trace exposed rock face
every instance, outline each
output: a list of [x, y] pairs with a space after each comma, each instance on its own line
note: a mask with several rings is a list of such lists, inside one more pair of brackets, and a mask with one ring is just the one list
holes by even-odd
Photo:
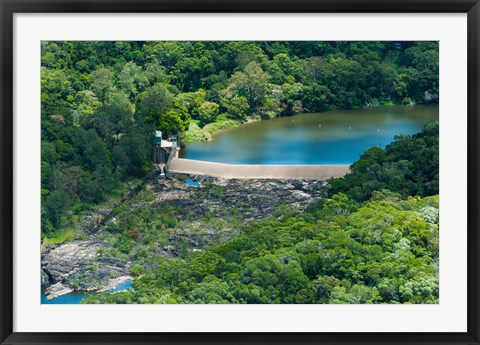
[[65, 286], [60, 283], [55, 283], [57, 284], [52, 285], [46, 289], [47, 299], [50, 299], [58, 297], [69, 293], [73, 291], [74, 290]]
[[440, 96], [436, 93], [431, 91], [425, 91], [424, 96], [424, 100], [427, 102], [438, 101], [439, 97]]
[[[154, 181], [151, 190], [159, 195], [154, 202], [162, 202], [178, 206], [186, 211], [202, 215], [206, 213], [221, 213], [229, 210], [241, 213], [244, 217], [245, 222], [262, 219], [271, 215], [274, 210], [281, 204], [286, 205], [289, 209], [304, 210], [312, 202], [322, 197], [322, 188], [326, 181], [314, 180], [276, 180], [268, 179], [260, 180], [230, 179], [170, 173], [167, 177], [160, 177]], [[200, 183], [199, 187], [188, 186], [184, 181], [187, 177]]]
[[101, 292], [102, 292], [114, 289], [116, 286], [125, 282], [132, 279], [132, 277], [130, 276], [122, 276], [120, 277], [119, 277], [112, 279], [109, 280], [108, 285], [103, 288], [98, 291]]
[[129, 263], [123, 261], [115, 258], [105, 257], [98, 253], [100, 249], [107, 247], [106, 243], [90, 241], [75, 241], [73, 242], [64, 244], [43, 253], [41, 262], [42, 268], [42, 285], [54, 284], [46, 290], [47, 294], [47, 298], [51, 295], [59, 295], [71, 292], [72, 291], [64, 292], [70, 289], [92, 291], [101, 289], [108, 285], [110, 279], [125, 275], [129, 270]]
[[[168, 243], [155, 248], [149, 247], [148, 252], [153, 255], [178, 256], [182, 250], [198, 251], [209, 243], [233, 236], [242, 227], [231, 225], [228, 221], [219, 226], [214, 222], [205, 222], [205, 217], [222, 220], [234, 215], [238, 225], [270, 217], [281, 204], [291, 210], [304, 210], [310, 203], [323, 197], [325, 181], [317, 180], [276, 180], [230, 179], [170, 173], [165, 177], [156, 176], [141, 189], [149, 192], [150, 199], [135, 198], [134, 193], [120, 201], [133, 213], [139, 208], [172, 206], [179, 214], [179, 224], [169, 231]], [[121, 255], [122, 259], [106, 254], [112, 247], [112, 235], [107, 233], [106, 228], [120, 221], [126, 214], [113, 214], [110, 209], [104, 208], [82, 216], [77, 227], [88, 236], [89, 240], [79, 240], [42, 249], [42, 286], [47, 288], [47, 297], [57, 296], [76, 290], [92, 291], [107, 290], [116, 282], [131, 274], [130, 270], [133, 264], [129, 260], [135, 261], [135, 254]], [[186, 178], [199, 182], [198, 186], [187, 185]], [[136, 249], [142, 249], [141, 241]]]
[[[156, 208], [173, 207], [179, 214], [180, 223], [174, 229], [170, 229], [171, 235], [169, 239], [169, 244], [159, 250], [159, 255], [174, 256], [179, 256], [180, 247], [188, 243], [189, 250], [197, 251], [209, 243], [216, 242], [232, 237], [242, 229], [239, 225], [268, 218], [282, 205], [290, 210], [302, 211], [311, 203], [324, 197], [326, 181], [320, 180], [303, 180], [253, 179], [232, 179], [194, 175], [168, 173], [167, 176], [156, 176], [144, 188], [153, 194], [153, 200], [142, 204], [130, 203], [130, 209], [147, 206]], [[185, 180], [191, 180], [199, 183], [194, 186]], [[216, 226], [221, 220], [226, 220], [220, 226]], [[234, 222], [229, 221], [234, 217]]]
[[45, 273], [46, 272], [42, 270], [41, 273], [41, 285], [42, 287], [47, 286], [50, 284], [50, 280], [49, 276]]

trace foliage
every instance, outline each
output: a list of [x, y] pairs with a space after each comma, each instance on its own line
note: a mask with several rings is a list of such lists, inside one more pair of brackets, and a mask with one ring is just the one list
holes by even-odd
[[[438, 196], [419, 198], [385, 200], [381, 194], [362, 204], [357, 204], [344, 195], [340, 194], [313, 205], [309, 211], [303, 214], [288, 212], [277, 213], [278, 217], [250, 224], [240, 233], [223, 244], [212, 245], [201, 252], [192, 252], [181, 258], [153, 257], [145, 261], [138, 261], [136, 270], [144, 272], [134, 281], [134, 289], [126, 293], [130, 303], [374, 303], [438, 303], [438, 218], [424, 215], [438, 213]], [[90, 298], [87, 303], [124, 303], [124, 295], [115, 295]]]
[[414, 195], [425, 196], [438, 194], [439, 190], [439, 126], [437, 122], [426, 125], [421, 132], [411, 136], [407, 135], [398, 135], [393, 142], [384, 149], [374, 147], [366, 151], [361, 155], [359, 160], [351, 165], [351, 173], [342, 178], [331, 181], [330, 186], [330, 194], [342, 192], [358, 201], [364, 201], [370, 198], [374, 191], [385, 189], [398, 193], [403, 197]]
[[[63, 228], [79, 212], [105, 200], [120, 184], [133, 178], [144, 179], [151, 168], [154, 130], [160, 130], [167, 135], [187, 133], [187, 140], [206, 140], [213, 132], [255, 119], [342, 108], [346, 109], [385, 104], [406, 104], [438, 102], [438, 42], [223, 42], [175, 42], [54, 41], [42, 43], [41, 61], [42, 187], [42, 232], [45, 243], [72, 239], [73, 233]], [[280, 207], [270, 219], [248, 223], [229, 238], [196, 251], [191, 251], [188, 237], [167, 233], [183, 225], [175, 209], [146, 207], [138, 214], [130, 214], [124, 203], [113, 210], [119, 220], [105, 226], [112, 247], [102, 255], [131, 259], [135, 279], [133, 290], [113, 294], [101, 293], [88, 299], [87, 303], [438, 303], [438, 124], [431, 124], [414, 136], [398, 136], [388, 147], [368, 149], [351, 168], [352, 174], [329, 182], [327, 198], [311, 204], [306, 211], [300, 213]], [[178, 256], [168, 257], [160, 253], [172, 240], [179, 249]], [[206, 198], [222, 198], [224, 190], [212, 188]], [[143, 203], [154, 199], [150, 194], [140, 194]], [[204, 222], [213, 222], [206, 214]]]
[[[373, 148], [367, 151], [352, 166], [352, 174], [330, 181], [330, 196], [310, 204], [304, 212], [297, 212], [280, 206], [269, 219], [247, 223], [241, 230], [226, 240], [212, 243], [198, 251], [188, 250], [188, 246], [176, 257], [157, 255], [137, 259], [135, 272], [142, 272], [135, 281], [133, 289], [118, 296], [102, 294], [89, 298], [86, 303], [259, 303], [298, 303], [302, 304], [325, 303], [340, 304], [389, 303], [439, 303], [439, 208], [438, 185], [438, 124], [427, 125], [418, 135], [399, 137], [384, 150]], [[139, 234], [131, 245], [140, 241], [151, 241], [155, 235], [160, 242], [160, 232], [151, 232], [145, 224], [158, 224], [161, 229], [182, 227], [182, 220], [168, 210], [147, 209], [141, 209], [141, 215], [129, 214], [121, 218], [120, 234], [134, 226], [138, 226]], [[208, 200], [224, 200], [224, 186], [206, 186], [202, 196]], [[391, 166], [400, 162], [404, 169], [395, 169]], [[343, 187], [346, 193], [332, 191]], [[426, 155], [432, 164], [426, 166]], [[424, 196], [418, 196], [416, 191], [422, 191]]]

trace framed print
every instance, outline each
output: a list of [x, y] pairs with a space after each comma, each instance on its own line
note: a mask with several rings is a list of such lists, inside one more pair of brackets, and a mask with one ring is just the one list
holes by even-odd
[[2, 123], [0, 337], [2, 344], [77, 343], [167, 344], [172, 343], [478, 343], [478, 161], [479, 1], [336, 1], [287, 2], [283, 1], [203, 1], [159, 2], [110, 1], [48, 2], [2, 1], [1, 78]]

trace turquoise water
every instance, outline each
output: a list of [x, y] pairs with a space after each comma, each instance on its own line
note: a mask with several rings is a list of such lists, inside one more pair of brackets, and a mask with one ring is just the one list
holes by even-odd
[[[92, 295], [96, 295], [96, 292], [79, 292], [77, 291], [48, 300], [47, 299], [43, 291], [42, 290], [41, 299], [41, 304], [78, 304], [86, 297]], [[116, 287], [112, 289], [107, 291], [112, 293], [114, 292], [131, 289], [132, 285], [132, 281], [129, 279], [122, 283], [117, 285]]]
[[277, 118], [265, 121], [260, 121], [235, 128], [215, 135], [212, 141], [199, 143], [188, 143], [184, 149], [180, 150], [180, 157], [190, 159], [239, 164], [350, 164], [357, 160], [364, 151], [374, 146], [384, 147], [392, 141], [397, 134], [413, 134], [419, 132], [425, 124], [438, 120], [439, 112], [438, 105], [417, 105], [412, 107], [402, 106], [376, 107], [366, 110], [331, 111], [322, 113], [299, 114], [294, 116]]
[[194, 187], [199, 187], [200, 185], [198, 181], [194, 181], [190, 179], [186, 179], [185, 182], [188, 185]]

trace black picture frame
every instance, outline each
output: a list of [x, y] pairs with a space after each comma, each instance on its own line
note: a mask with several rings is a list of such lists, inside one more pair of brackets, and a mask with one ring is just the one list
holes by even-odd
[[[479, 180], [480, 176], [479, 165], [479, 116], [480, 80], [479, 59], [480, 5], [478, 0], [397, 0], [393, 1], [379, 0], [238, 0], [116, 0], [74, 0], [0, 0], [1, 22], [0, 57], [0, 102], [1, 106], [0, 127], [1, 134], [0, 171], [0, 344], [192, 344], [201, 343], [274, 344], [370, 344], [374, 343], [419, 344], [479, 344], [479, 247]], [[468, 13], [468, 210], [468, 331], [464, 333], [255, 333], [19, 333], [13, 332], [13, 210], [13, 183], [14, 179], [13, 156], [13, 17], [15, 13], [144, 13], [149, 12], [172, 13], [176, 12], [203, 13], [251, 12], [262, 13], [413, 13]]]

